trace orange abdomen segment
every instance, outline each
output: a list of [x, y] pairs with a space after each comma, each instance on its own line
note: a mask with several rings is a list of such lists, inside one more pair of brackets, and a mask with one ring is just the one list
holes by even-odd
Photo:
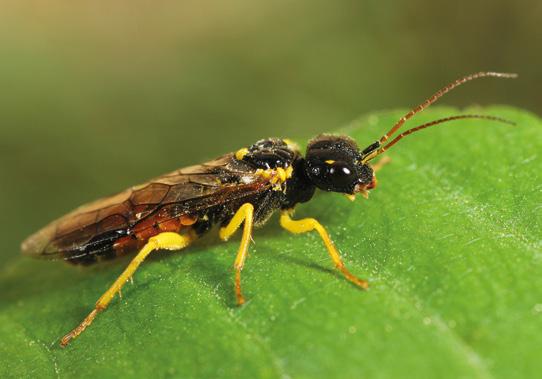
[[112, 247], [116, 255], [121, 255], [136, 251], [144, 246], [148, 239], [163, 232], [172, 232], [181, 233], [183, 229], [187, 229], [197, 221], [197, 217], [193, 217], [186, 215], [170, 219], [159, 214], [148, 218], [138, 223], [130, 230], [128, 235], [121, 237], [113, 243]]

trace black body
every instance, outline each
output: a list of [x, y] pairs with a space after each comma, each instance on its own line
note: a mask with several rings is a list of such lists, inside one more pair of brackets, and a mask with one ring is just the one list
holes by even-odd
[[[309, 142], [306, 158], [301, 155], [296, 146], [281, 139], [273, 138], [258, 141], [247, 149], [242, 149], [244, 154], [230, 153], [206, 163], [178, 170], [154, 179], [143, 185], [134, 187], [119, 194], [82, 207], [52, 223], [28, 239], [23, 244], [23, 252], [34, 256], [53, 259], [60, 258], [76, 264], [88, 264], [138, 250], [153, 236], [166, 231], [181, 233], [191, 232], [202, 235], [216, 225], [226, 225], [243, 204], [250, 203], [254, 206], [254, 226], [263, 225], [275, 210], [295, 208], [296, 204], [310, 201], [317, 187], [323, 190], [352, 194], [368, 186], [373, 178], [372, 168], [360, 162], [361, 155], [353, 140], [346, 137], [322, 135]], [[280, 170], [289, 175], [278, 180], [276, 172]]]

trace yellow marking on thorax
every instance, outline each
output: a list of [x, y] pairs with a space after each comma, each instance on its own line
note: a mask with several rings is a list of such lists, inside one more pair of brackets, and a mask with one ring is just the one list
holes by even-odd
[[336, 162], [334, 161], [336, 160], [326, 160], [325, 162], [326, 164], [330, 164], [330, 165]]
[[278, 191], [283, 190], [282, 186], [288, 179], [292, 177], [293, 172], [293, 168], [294, 167], [290, 166], [285, 169], [281, 167], [274, 169], [260, 169], [256, 170], [256, 174], [270, 181], [271, 184], [273, 184], [273, 189]]
[[289, 139], [283, 139], [283, 142], [287, 144], [289, 148], [293, 150], [294, 151], [299, 151], [299, 145], [293, 141]]
[[241, 148], [235, 153], [235, 157], [237, 160], [241, 160], [248, 154], [249, 150], [246, 148]]

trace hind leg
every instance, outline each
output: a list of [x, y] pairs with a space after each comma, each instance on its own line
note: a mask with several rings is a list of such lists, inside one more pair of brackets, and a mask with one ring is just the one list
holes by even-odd
[[139, 266], [150, 253], [156, 250], [164, 249], [171, 250], [179, 250], [187, 246], [193, 241], [194, 237], [190, 234], [182, 235], [171, 232], [164, 232], [150, 238], [147, 243], [140, 251], [130, 263], [125, 270], [117, 279], [113, 284], [99, 299], [96, 303], [95, 308], [85, 318], [80, 324], [61, 339], [60, 344], [63, 348], [73, 339], [77, 337], [89, 326], [90, 326], [96, 317], [101, 311], [105, 310], [115, 295], [120, 292], [126, 281], [130, 279]]

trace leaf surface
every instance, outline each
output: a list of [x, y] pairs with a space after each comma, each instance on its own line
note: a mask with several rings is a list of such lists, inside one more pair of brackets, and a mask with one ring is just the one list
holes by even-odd
[[[1, 269], [0, 334], [1, 377], [164, 377], [203, 378], [229, 377], [266, 378], [392, 378], [396, 377], [483, 378], [534, 377], [541, 372], [542, 332], [541, 173], [542, 121], [528, 113], [503, 106], [463, 111], [502, 116], [517, 122], [516, 128], [481, 120], [464, 120], [436, 127], [405, 139], [387, 153], [393, 160], [378, 173], [379, 184], [367, 202], [361, 198], [352, 203], [340, 195], [319, 193], [312, 201], [297, 208], [296, 217], [314, 216], [327, 226], [349, 269], [372, 284], [365, 293], [344, 280], [334, 269], [317, 235], [290, 235], [278, 227], [275, 218], [263, 229], [258, 230], [242, 277], [247, 304], [239, 309], [234, 305], [232, 265], [239, 236], [224, 244], [210, 237], [181, 253], [160, 252], [142, 266], [122, 293], [82, 336], [66, 349], [57, 347], [58, 338], [77, 324], [125, 266], [127, 260], [82, 270], [58, 263], [17, 258]], [[340, 131], [356, 139], [361, 146], [368, 145], [386, 131], [403, 112], [395, 111], [364, 116]], [[459, 113], [455, 108], [436, 107], [416, 116], [416, 124]]]

